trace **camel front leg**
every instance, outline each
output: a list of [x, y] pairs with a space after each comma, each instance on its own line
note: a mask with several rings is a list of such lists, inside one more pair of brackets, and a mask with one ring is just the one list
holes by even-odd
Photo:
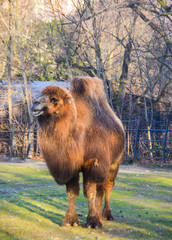
[[62, 226], [76, 226], [80, 225], [78, 218], [78, 216], [75, 209], [75, 199], [79, 194], [79, 174], [78, 176], [74, 178], [66, 184], [66, 188], [68, 196], [69, 205], [68, 206], [68, 210], [63, 221]]

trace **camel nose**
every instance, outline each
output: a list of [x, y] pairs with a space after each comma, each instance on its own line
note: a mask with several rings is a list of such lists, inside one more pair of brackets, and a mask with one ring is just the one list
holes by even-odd
[[39, 106], [42, 105], [42, 106], [46, 104], [47, 102], [47, 97], [45, 96], [40, 96], [42, 97], [38, 97], [33, 103], [31, 109], [35, 109], [34, 108]]
[[33, 103], [31, 107], [32, 114], [37, 117], [38, 116], [44, 113], [46, 104], [46, 98], [44, 97], [40, 97], [36, 99]]

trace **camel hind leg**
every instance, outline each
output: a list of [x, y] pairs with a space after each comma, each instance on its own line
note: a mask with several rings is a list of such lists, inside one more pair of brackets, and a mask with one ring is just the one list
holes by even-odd
[[103, 198], [105, 191], [105, 183], [101, 183], [103, 184], [97, 184], [97, 188], [96, 201], [96, 208], [97, 212], [100, 222], [102, 222], [102, 218], [101, 209]]
[[105, 205], [103, 210], [102, 215], [103, 218], [108, 220], [112, 220], [114, 219], [111, 212], [110, 203], [110, 196], [112, 191], [114, 187], [114, 181], [111, 181], [108, 179], [105, 184]]
[[107, 179], [105, 183], [105, 205], [102, 213], [102, 217], [107, 220], [114, 220], [114, 219], [111, 212], [110, 203], [110, 199], [111, 193], [114, 187], [115, 183], [115, 179], [117, 175], [119, 167], [120, 161], [119, 163], [115, 163], [111, 165], [110, 171]]
[[86, 196], [88, 200], [89, 212], [89, 213], [87, 217], [87, 222], [85, 226], [85, 227], [98, 228], [96, 227], [101, 228], [102, 226], [101, 220], [100, 220], [98, 215], [97, 212], [95, 205], [96, 193], [96, 183], [86, 182], [85, 181], [84, 188], [84, 192], [85, 198]]
[[[104, 192], [103, 188], [102, 188], [108, 175], [110, 168], [110, 164], [108, 160], [103, 156], [98, 155], [100, 156], [96, 158], [91, 158], [85, 162], [83, 169], [84, 192], [84, 196], [88, 199], [89, 213], [87, 219], [86, 227], [97, 228], [101, 228], [102, 226], [101, 205]], [[95, 204], [95, 200], [97, 200], [96, 205]]]

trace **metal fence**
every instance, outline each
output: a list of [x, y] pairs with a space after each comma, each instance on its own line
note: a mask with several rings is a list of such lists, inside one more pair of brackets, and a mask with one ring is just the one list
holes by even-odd
[[[162, 164], [168, 161], [172, 161], [172, 121], [168, 119], [164, 121], [152, 121], [148, 122], [137, 119], [138, 120], [123, 120], [123, 122], [126, 134], [126, 150], [125, 161], [129, 163], [136, 163], [137, 161], [142, 162], [146, 160], [150, 162], [158, 162]], [[38, 144], [37, 139], [37, 130], [28, 131], [27, 128], [20, 130], [20, 127], [13, 125], [13, 133], [9, 130], [4, 130], [0, 128], [0, 159], [4, 159], [8, 160], [14, 158], [26, 159], [28, 158], [41, 158]]]
[[13, 125], [13, 131], [7, 130], [0, 130], [0, 159], [5, 160], [9, 160], [19, 158], [17, 159], [25, 160], [28, 158], [40, 158], [40, 154], [38, 142], [37, 137], [37, 132], [36, 130], [32, 131], [24, 130], [17, 130], [15, 129], [15, 125]]
[[159, 163], [164, 164], [165, 161], [171, 161], [172, 159], [172, 122], [168, 119], [165, 121], [142, 121], [138, 119], [136, 120], [124, 120], [123, 122], [126, 134], [126, 161], [134, 163], [138, 161], [143, 161], [148, 160], [152, 162], [155, 161], [161, 162]]

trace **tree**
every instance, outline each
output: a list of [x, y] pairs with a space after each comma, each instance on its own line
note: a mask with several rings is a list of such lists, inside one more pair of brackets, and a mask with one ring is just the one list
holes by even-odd
[[30, 107], [31, 103], [27, 81], [23, 52], [22, 48], [26, 46], [26, 33], [29, 28], [25, 31], [24, 29], [27, 23], [23, 24], [23, 10], [21, 5], [20, 5], [18, 0], [14, 1], [9, 0], [5, 2], [7, 4], [7, 8], [5, 10], [1, 5], [0, 13], [2, 18], [1, 19], [0, 26], [4, 31], [1, 32], [1, 40], [5, 50], [1, 60], [6, 63], [4, 70], [4, 74], [2, 75], [2, 79], [7, 77], [8, 81], [8, 105], [10, 133], [11, 133], [10, 140], [10, 152], [11, 150], [10, 156], [13, 157], [14, 145], [14, 141], [15, 119], [13, 119], [13, 112], [12, 114], [13, 104], [12, 100], [13, 92], [12, 88], [14, 75], [18, 72], [22, 75], [23, 79], [24, 87], [24, 97], [26, 100], [27, 107], [26, 118], [28, 121], [29, 129], [30, 129], [32, 118]]

